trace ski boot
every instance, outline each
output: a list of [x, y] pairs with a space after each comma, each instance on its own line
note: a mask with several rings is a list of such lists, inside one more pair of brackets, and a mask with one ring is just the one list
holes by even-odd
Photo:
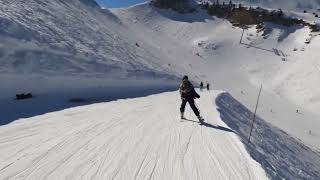
[[184, 114], [185, 113], [181, 113], [181, 120], [185, 119]]

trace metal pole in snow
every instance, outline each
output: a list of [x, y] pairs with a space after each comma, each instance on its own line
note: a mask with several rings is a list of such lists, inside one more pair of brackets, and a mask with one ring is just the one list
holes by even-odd
[[242, 35], [241, 36], [240, 43], [241, 45], [242, 41], [245, 29], [243, 27]]
[[256, 118], [256, 114], [259, 103], [261, 93], [262, 89], [262, 83], [260, 88], [258, 97], [256, 105], [255, 110], [252, 121], [252, 124], [248, 140], [249, 145], [250, 144], [251, 136], [254, 124]]

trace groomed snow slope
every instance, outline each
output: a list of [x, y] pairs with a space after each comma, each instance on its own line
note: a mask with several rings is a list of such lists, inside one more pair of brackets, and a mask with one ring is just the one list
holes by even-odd
[[267, 179], [266, 174], [259, 164], [252, 159], [236, 134], [231, 131], [221, 120], [214, 104], [215, 93], [204, 92], [200, 94], [202, 98], [198, 101], [202, 114], [208, 123], [201, 127], [187, 107], [186, 116], [189, 120], [181, 121], [177, 115], [180, 101], [178, 92], [170, 92], [141, 98], [114, 101], [69, 109], [15, 122], [8, 125], [0, 127], [0, 179], [185, 179], [241, 179], [246, 180]]

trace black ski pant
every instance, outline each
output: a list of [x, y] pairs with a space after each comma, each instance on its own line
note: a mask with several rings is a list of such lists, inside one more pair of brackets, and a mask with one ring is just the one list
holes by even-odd
[[183, 97], [182, 102], [180, 109], [180, 112], [183, 113], [184, 113], [185, 109], [185, 107], [187, 103], [188, 102], [193, 111], [196, 116], [199, 116], [200, 114], [198, 109], [195, 105], [194, 99], [192, 98], [184, 98]]

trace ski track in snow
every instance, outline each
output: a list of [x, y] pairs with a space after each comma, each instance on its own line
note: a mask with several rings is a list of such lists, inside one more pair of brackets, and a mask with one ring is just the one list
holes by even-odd
[[207, 110], [201, 112], [208, 124], [204, 126], [199, 125], [189, 106], [187, 106], [186, 113], [187, 120], [180, 121], [179, 116], [179, 109], [180, 101], [178, 91], [140, 98], [114, 101], [107, 103], [102, 103], [68, 109], [14, 122], [8, 125], [0, 127], [0, 179], [145, 179], [190, 179], [194, 180], [207, 179], [267, 179], [266, 174], [259, 164], [252, 159], [239, 139], [220, 119], [214, 103], [215, 95], [207, 92], [201, 92], [202, 100], [198, 101], [200, 109]]

